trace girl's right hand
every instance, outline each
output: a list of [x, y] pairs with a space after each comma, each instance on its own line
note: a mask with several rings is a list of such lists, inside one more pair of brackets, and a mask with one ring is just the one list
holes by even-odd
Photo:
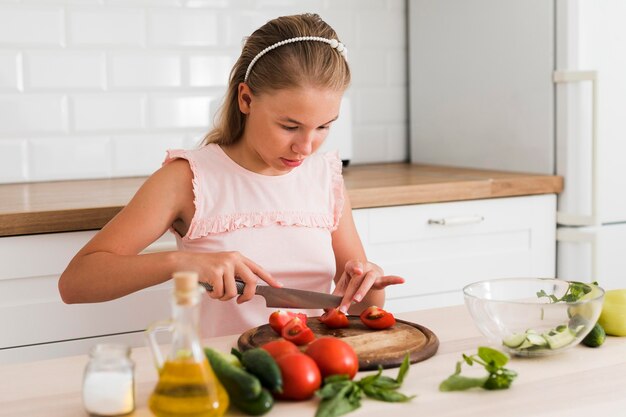
[[[237, 251], [230, 252], [202, 253], [185, 253], [195, 258], [187, 264], [193, 265], [192, 269], [196, 270], [199, 274], [200, 281], [210, 284], [214, 289], [207, 294], [212, 298], [224, 301], [237, 297], [237, 303], [240, 304], [250, 300], [255, 294], [258, 279], [262, 280], [272, 287], [282, 287], [282, 284], [273, 278], [268, 272], [251, 260], [247, 258]], [[245, 283], [243, 294], [238, 296], [235, 279], [236, 277]]]

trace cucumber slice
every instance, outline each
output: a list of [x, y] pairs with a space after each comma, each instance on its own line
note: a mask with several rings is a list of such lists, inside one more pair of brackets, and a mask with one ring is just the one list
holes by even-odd
[[508, 347], [511, 348], [518, 348], [526, 339], [526, 334], [522, 333], [516, 333], [509, 336], [503, 340], [503, 344]]
[[575, 335], [569, 331], [560, 332], [554, 335], [550, 335], [549, 333], [544, 333], [543, 336], [547, 342], [550, 349], [558, 349], [567, 345], [571, 343], [575, 340]]
[[537, 334], [527, 334], [527, 340], [533, 345], [539, 347], [546, 347], [548, 344], [547, 340], [542, 336]]

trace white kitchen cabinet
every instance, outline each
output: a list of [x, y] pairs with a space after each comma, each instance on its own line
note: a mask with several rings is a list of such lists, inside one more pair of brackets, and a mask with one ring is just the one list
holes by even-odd
[[480, 280], [496, 278], [533, 276], [538, 277], [555, 277], [555, 261], [556, 195], [543, 195], [429, 204], [354, 210], [355, 221], [369, 259], [381, 266], [386, 274], [403, 276], [407, 281], [402, 285], [387, 287], [387, 306], [390, 311], [399, 312], [463, 303], [462, 289], [466, 284]]
[[[73, 354], [86, 353], [93, 344], [105, 341], [114, 341], [126, 343], [134, 347], [144, 343], [139, 334], [152, 322], [169, 317], [170, 313], [169, 295], [171, 286], [169, 282], [146, 289], [110, 302], [100, 303], [66, 305], [61, 299], [57, 288], [58, 278], [76, 252], [94, 235], [94, 231], [19, 236], [0, 238], [0, 262], [3, 267], [0, 273], [0, 364], [4, 363], [48, 358]], [[149, 251], [174, 249], [176, 244], [169, 233], [146, 249]]]
[[[391, 311], [398, 312], [463, 303], [461, 289], [465, 284], [482, 279], [518, 276], [538, 276], [553, 277], [555, 268], [555, 227], [556, 199], [554, 195], [533, 196], [363, 209], [354, 209], [354, 219], [369, 258], [383, 267], [387, 273], [403, 276], [407, 282], [403, 285], [389, 287], [387, 306]], [[143, 331], [150, 323], [170, 316], [169, 298], [171, 286], [169, 282], [105, 303], [65, 305], [60, 298], [57, 287], [58, 278], [72, 257], [96, 232], [88, 231], [10, 237], [0, 238], [0, 261], [3, 266], [0, 276], [0, 364], [87, 353], [91, 346], [101, 342], [122, 342], [134, 347], [143, 345]], [[175, 242], [171, 234], [167, 233], [145, 251], [175, 250]]]

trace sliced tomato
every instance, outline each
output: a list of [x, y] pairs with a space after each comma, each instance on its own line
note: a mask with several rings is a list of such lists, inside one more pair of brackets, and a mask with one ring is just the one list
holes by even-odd
[[394, 325], [396, 321], [392, 314], [376, 306], [370, 306], [360, 314], [360, 319], [366, 326], [370, 328], [379, 330], [388, 328]]
[[334, 329], [341, 328], [345, 328], [349, 326], [349, 321], [347, 317], [339, 308], [335, 308], [328, 311], [318, 318], [319, 320], [329, 328]]
[[295, 317], [290, 321], [286, 324], [281, 333], [281, 335], [284, 339], [296, 344], [297, 345], [304, 345], [309, 343], [315, 339], [315, 336], [310, 328], [299, 317]]
[[261, 348], [267, 351], [274, 359], [278, 359], [278, 358], [287, 354], [294, 353], [301, 353], [297, 346], [293, 343], [289, 341], [285, 340], [275, 340], [266, 343], [261, 346]]
[[277, 310], [270, 314], [269, 319], [269, 324], [272, 329], [279, 335], [281, 335], [282, 330], [289, 321], [295, 317], [299, 317], [305, 324], [307, 320], [306, 314], [300, 313], [294, 313], [290, 311], [286, 310]]

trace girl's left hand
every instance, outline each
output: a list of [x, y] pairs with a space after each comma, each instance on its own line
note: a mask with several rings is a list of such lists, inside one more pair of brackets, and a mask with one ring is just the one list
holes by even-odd
[[377, 265], [370, 262], [363, 263], [355, 260], [351, 260], [346, 263], [344, 270], [333, 291], [333, 295], [344, 295], [340, 307], [341, 312], [347, 313], [348, 309], [353, 303], [357, 303], [363, 300], [363, 299], [371, 289], [378, 290], [383, 290], [386, 286], [404, 283], [404, 279], [398, 276], [390, 275], [385, 275], [382, 269]]

